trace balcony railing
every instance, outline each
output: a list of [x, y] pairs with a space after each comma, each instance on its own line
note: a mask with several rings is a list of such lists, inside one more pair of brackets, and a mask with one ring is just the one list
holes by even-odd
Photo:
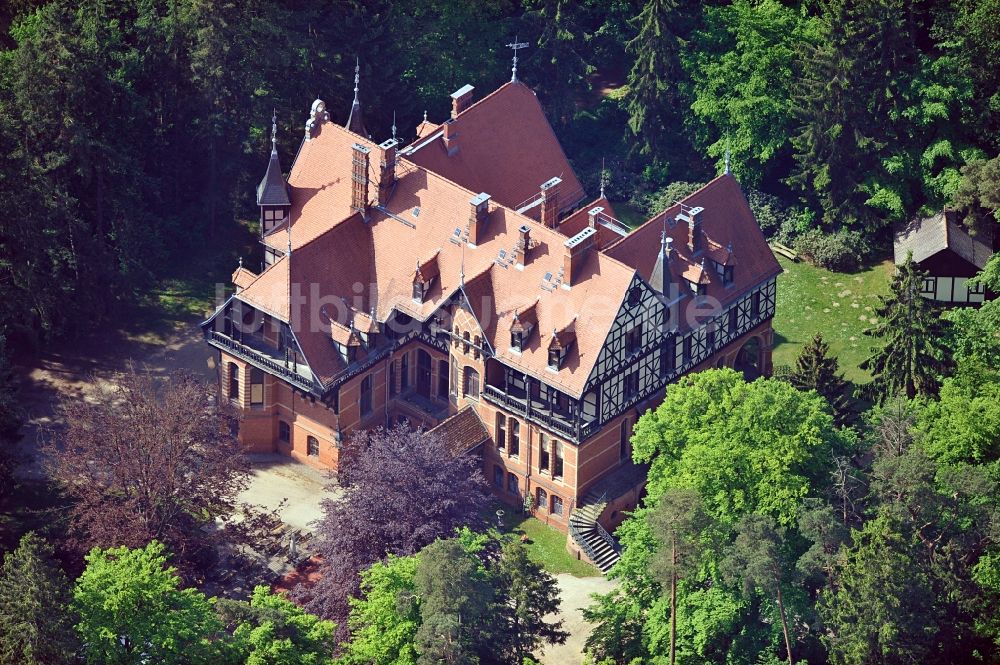
[[540, 410], [532, 409], [529, 414], [527, 399], [514, 396], [495, 386], [486, 383], [481, 394], [487, 401], [503, 407], [510, 411], [560, 434], [570, 440], [576, 442], [583, 440], [599, 429], [597, 421], [589, 421], [581, 424], [578, 436], [576, 423], [570, 418]]
[[[311, 372], [308, 376], [295, 369], [288, 367], [283, 359], [279, 360], [275, 357], [267, 355], [265, 351], [257, 349], [228, 337], [217, 331], [209, 331], [208, 336], [209, 343], [251, 364], [281, 377], [296, 387], [308, 392], [315, 392], [318, 387], [311, 379]], [[309, 371], [304, 365], [301, 370]]]

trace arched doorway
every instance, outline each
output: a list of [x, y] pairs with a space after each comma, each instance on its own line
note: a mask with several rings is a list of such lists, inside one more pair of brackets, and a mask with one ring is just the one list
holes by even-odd
[[738, 353], [734, 365], [735, 370], [742, 372], [747, 381], [752, 381], [758, 378], [762, 375], [761, 366], [761, 345], [758, 337], [753, 337], [742, 346]]
[[430, 399], [431, 386], [432, 360], [430, 355], [422, 349], [417, 350], [417, 391], [419, 395], [426, 398]]

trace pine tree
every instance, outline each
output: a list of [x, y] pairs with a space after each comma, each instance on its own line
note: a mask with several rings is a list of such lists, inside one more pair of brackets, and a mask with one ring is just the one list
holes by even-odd
[[0, 576], [0, 662], [10, 665], [48, 665], [74, 662], [74, 655], [78, 646], [73, 628], [74, 616], [70, 608], [72, 599], [68, 580], [54, 560], [52, 547], [35, 534], [29, 533], [22, 538], [17, 549], [5, 555]]
[[877, 323], [864, 334], [884, 341], [882, 348], [874, 349], [872, 355], [860, 365], [873, 373], [873, 380], [870, 389], [874, 398], [880, 402], [895, 395], [901, 394], [908, 398], [937, 394], [940, 378], [947, 372], [950, 365], [950, 352], [944, 340], [946, 322], [941, 319], [933, 304], [920, 294], [925, 273], [918, 268], [911, 255], [898, 268], [891, 284], [891, 293], [887, 296], [879, 296], [880, 303], [875, 309]]
[[578, 3], [565, 0], [535, 0], [536, 8], [526, 13], [526, 17], [538, 26], [537, 51], [525, 57], [525, 67], [521, 68], [524, 78], [536, 88], [548, 115], [558, 127], [566, 127], [571, 121], [578, 102], [589, 90], [587, 75], [593, 70], [584, 56], [588, 52], [583, 29], [579, 23], [580, 10]]
[[792, 384], [800, 390], [814, 390], [828, 401], [833, 412], [836, 425], [842, 427], [851, 423], [854, 418], [851, 401], [849, 397], [849, 384], [839, 370], [838, 358], [829, 355], [829, 346], [823, 339], [821, 334], [817, 333], [809, 344], [804, 347], [797, 359], [795, 368], [789, 378]]
[[700, 495], [693, 489], [668, 489], [660, 499], [650, 517], [652, 532], [662, 545], [650, 563], [652, 571], [670, 590], [670, 618], [669, 663], [674, 665], [676, 657], [677, 592], [679, 580], [687, 575], [697, 566], [700, 552], [700, 535], [709, 522]]

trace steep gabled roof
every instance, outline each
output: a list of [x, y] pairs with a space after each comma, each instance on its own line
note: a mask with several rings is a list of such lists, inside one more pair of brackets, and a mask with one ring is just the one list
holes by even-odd
[[914, 261], [919, 263], [942, 251], [949, 249], [962, 258], [982, 270], [993, 253], [989, 241], [978, 236], [973, 237], [958, 224], [954, 211], [944, 211], [928, 218], [914, 219], [896, 234], [894, 241], [894, 259], [897, 265], [905, 262], [907, 253], [912, 251]]
[[458, 456], [472, 451], [488, 439], [489, 435], [474, 407], [468, 405], [427, 432], [439, 436], [453, 455]]
[[[739, 184], [732, 175], [726, 174], [716, 178], [683, 200], [653, 217], [624, 238], [605, 249], [607, 254], [636, 269], [647, 281], [651, 279], [660, 249], [665, 217], [667, 234], [672, 240], [671, 270], [675, 275], [693, 276], [706, 285], [706, 294], [717, 299], [723, 306], [736, 300], [751, 287], [781, 272], [781, 268], [767, 244]], [[709, 265], [702, 274], [701, 264], [704, 257], [723, 257], [720, 249], [734, 245], [740, 263], [734, 268], [732, 285], [723, 285], [722, 280], [711, 276], [712, 270]], [[681, 204], [688, 207], [700, 206], [704, 209], [701, 215], [702, 249], [692, 253], [688, 246], [688, 225], [684, 222], [673, 223], [676, 216], [682, 212]]]
[[[553, 177], [561, 177], [560, 210], [574, 208], [584, 197], [584, 191], [557, 139], [534, 92], [519, 82], [509, 82], [462, 112], [450, 123], [458, 148], [450, 154], [442, 136], [419, 139], [402, 153], [411, 161], [445, 177], [472, 191], [489, 193], [494, 200], [508, 207], [517, 208], [539, 193], [540, 185]], [[425, 137], [440, 134], [441, 124], [434, 131], [424, 123], [420, 129], [420, 136]]]

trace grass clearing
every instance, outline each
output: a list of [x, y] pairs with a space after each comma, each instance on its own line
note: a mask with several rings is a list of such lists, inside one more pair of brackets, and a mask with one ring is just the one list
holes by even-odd
[[600, 576], [600, 572], [591, 564], [575, 559], [566, 549], [566, 534], [534, 517], [526, 516], [519, 510], [511, 506], [497, 504], [494, 508], [493, 520], [497, 508], [504, 510], [503, 520], [505, 533], [512, 533], [518, 536], [527, 536], [528, 541], [525, 545], [530, 560], [541, 565], [548, 572], [554, 575], [567, 573], [577, 577], [589, 577]]
[[793, 366], [801, 348], [819, 331], [829, 345], [847, 379], [856, 383], [863, 383], [870, 380], [870, 374], [860, 369], [859, 365], [870, 353], [871, 340], [862, 332], [874, 322], [874, 307], [877, 303], [877, 296], [887, 294], [894, 267], [891, 261], [886, 261], [854, 273], [836, 273], [801, 262], [795, 263], [779, 255], [778, 259], [785, 272], [778, 279], [776, 312], [773, 322], [775, 333], [773, 360], [774, 366], [785, 365]]

